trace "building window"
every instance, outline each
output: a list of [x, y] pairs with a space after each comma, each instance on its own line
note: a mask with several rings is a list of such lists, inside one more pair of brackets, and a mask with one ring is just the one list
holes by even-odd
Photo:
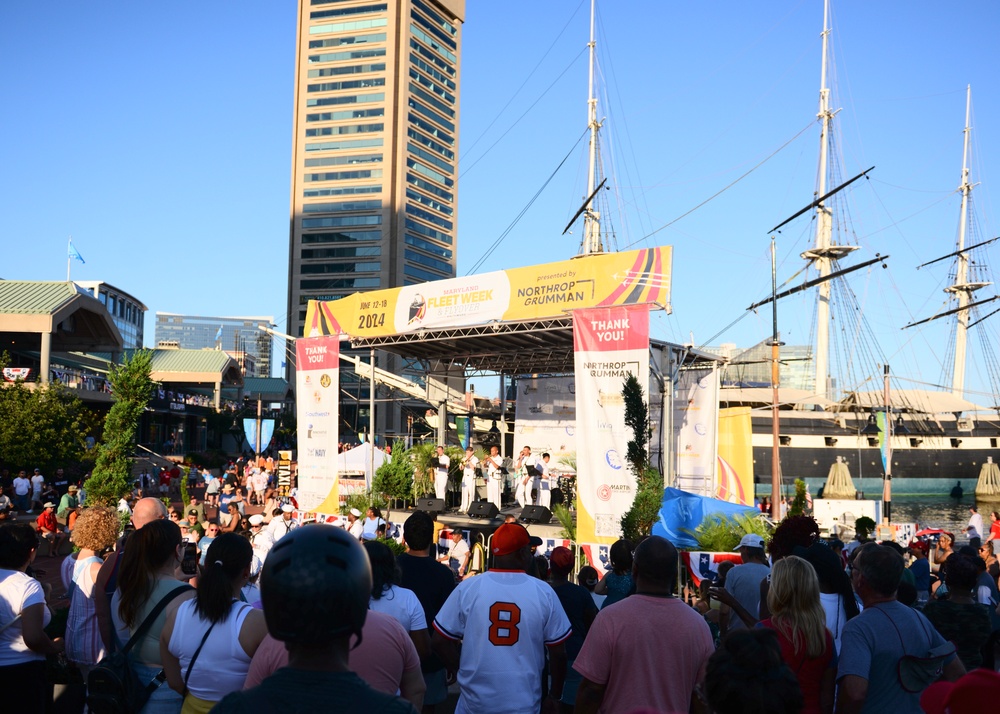
[[380, 261], [369, 261], [371, 262], [305, 264], [301, 265], [300, 274], [305, 275], [368, 272], [377, 272], [381, 270]]
[[383, 154], [363, 154], [365, 155], [345, 156], [336, 156], [319, 158], [305, 159], [305, 167], [311, 167], [335, 165], [371, 163], [379, 163], [383, 161]]
[[303, 208], [304, 213], [324, 213], [346, 211], [377, 210], [382, 209], [382, 201], [377, 199], [376, 200], [358, 201], [331, 203], [324, 203], [306, 204]]
[[306, 129], [305, 137], [331, 136], [348, 135], [363, 133], [378, 132], [384, 131], [384, 123], [370, 123], [372, 124], [331, 126], [326, 127]]
[[344, 216], [302, 219], [302, 228], [319, 228], [349, 226], [380, 225], [382, 222], [382, 215], [371, 215], [369, 216]]
[[348, 104], [374, 102], [380, 102], [385, 100], [385, 93], [369, 93], [364, 94], [345, 96], [328, 97], [307, 100], [307, 106], [322, 106]]
[[308, 143], [305, 148], [307, 152], [351, 149], [370, 148], [379, 147], [384, 145], [384, 140], [381, 138], [371, 138], [369, 139], [345, 140]]
[[373, 4], [375, 5], [358, 6], [314, 11], [310, 13], [310, 19], [320, 19], [328, 17], [333, 17], [382, 12], [387, 11], [387, 4]]
[[449, 260], [452, 258], [452, 252], [451, 250], [429, 242], [415, 235], [407, 234], [405, 237], [405, 243], [421, 249], [425, 251]]
[[304, 198], [344, 195], [356, 195], [381, 192], [381, 186], [376, 185], [374, 186], [354, 186], [339, 188], [323, 188], [307, 189], [303, 191]]
[[321, 39], [308, 41], [308, 49], [329, 48], [347, 45], [386, 42], [387, 37], [385, 33], [374, 33], [374, 34], [351, 36]]
[[423, 281], [434, 281], [444, 279], [452, 276], [450, 275], [440, 275], [414, 266], [409, 264], [404, 264], [404, 275]]
[[302, 236], [302, 244], [308, 244], [338, 243], [347, 242], [376, 241], [381, 239], [382, 235], [381, 231], [360, 231], [356, 232], [331, 232], [304, 234]]
[[344, 110], [333, 112], [326, 112], [306, 114], [306, 123], [369, 118], [384, 116], [386, 110], [382, 107], [377, 107], [373, 108]]
[[373, 28], [386, 27], [388, 23], [387, 18], [378, 18], [376, 19], [352, 21], [310, 26], [309, 31], [310, 35], [349, 31], [373, 29]]
[[[385, 63], [372, 63], [362, 65], [334, 67], [312, 70], [308, 70], [308, 77], [313, 78], [379, 72], [384, 71], [386, 67]], [[308, 91], [331, 91], [323, 88], [327, 85], [309, 85]]]

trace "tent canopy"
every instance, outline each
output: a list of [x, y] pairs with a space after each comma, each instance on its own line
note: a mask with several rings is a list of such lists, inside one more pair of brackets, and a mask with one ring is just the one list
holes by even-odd
[[[366, 442], [348, 451], [338, 454], [338, 476], [364, 475], [367, 487], [371, 488], [374, 472], [384, 463], [389, 460], [389, 456], [383, 451]], [[374, 447], [374, 454], [373, 461], [371, 454]]]

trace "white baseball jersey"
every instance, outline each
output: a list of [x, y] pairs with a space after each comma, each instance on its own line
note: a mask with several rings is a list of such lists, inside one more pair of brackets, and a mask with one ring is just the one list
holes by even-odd
[[458, 677], [461, 693], [456, 712], [489, 712], [497, 714], [537, 714], [541, 705], [541, 675], [544, 665], [544, 646], [555, 646], [565, 641], [571, 634], [571, 626], [562, 606], [550, 585], [521, 571], [510, 571], [493, 569], [459, 584], [442, 607], [434, 621], [433, 626], [441, 635], [463, 643]]

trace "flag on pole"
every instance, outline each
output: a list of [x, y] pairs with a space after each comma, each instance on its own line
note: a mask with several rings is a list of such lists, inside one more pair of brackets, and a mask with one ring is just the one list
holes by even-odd
[[80, 262], [85, 264], [85, 260], [75, 247], [70, 239], [68, 243], [68, 258], [75, 259]]
[[221, 340], [223, 332], [223, 325], [220, 324], [220, 325], [217, 332], [215, 337], [215, 341], [217, 341]]

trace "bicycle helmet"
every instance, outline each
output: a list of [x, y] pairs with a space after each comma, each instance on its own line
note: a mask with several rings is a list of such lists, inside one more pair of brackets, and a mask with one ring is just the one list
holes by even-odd
[[260, 589], [267, 628], [271, 635], [280, 641], [303, 644], [318, 644], [353, 634], [360, 636], [366, 617], [372, 586], [372, 578], [368, 556], [360, 543], [343, 530], [329, 524], [314, 524], [295, 529], [283, 537], [272, 547], [263, 566]]

